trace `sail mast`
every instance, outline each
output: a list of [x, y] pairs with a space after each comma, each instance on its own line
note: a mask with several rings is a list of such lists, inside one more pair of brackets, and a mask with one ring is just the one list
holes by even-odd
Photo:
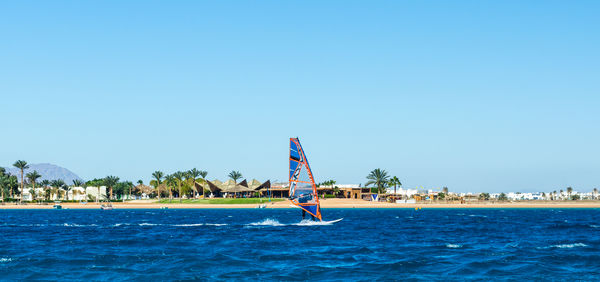
[[289, 193], [290, 199], [292, 203], [320, 220], [322, 220], [321, 216], [319, 199], [313, 175], [307, 160], [306, 155], [302, 147], [298, 138], [290, 138], [289, 173], [289, 180], [290, 186]]

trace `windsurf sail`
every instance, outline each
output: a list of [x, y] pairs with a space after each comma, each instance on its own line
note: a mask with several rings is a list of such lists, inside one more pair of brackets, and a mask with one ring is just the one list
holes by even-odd
[[289, 172], [289, 195], [292, 203], [306, 211], [306, 212], [322, 221], [319, 200], [316, 185], [308, 161], [298, 138], [290, 138]]

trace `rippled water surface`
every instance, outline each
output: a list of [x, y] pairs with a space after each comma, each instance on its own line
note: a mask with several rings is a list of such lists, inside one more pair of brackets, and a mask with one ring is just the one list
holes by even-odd
[[295, 209], [267, 209], [187, 210], [0, 210], [0, 279], [101, 280], [302, 280], [309, 279], [332, 280], [394, 280], [398, 279], [445, 280], [480, 279], [503, 280], [598, 280], [600, 276], [600, 209], [424, 209], [417, 211], [410, 209], [324, 209], [325, 220], [344, 218], [340, 223], [315, 225], [309, 222], [300, 222], [300, 211]]

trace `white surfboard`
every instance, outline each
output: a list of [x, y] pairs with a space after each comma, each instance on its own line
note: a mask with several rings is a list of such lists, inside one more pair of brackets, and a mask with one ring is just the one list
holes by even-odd
[[321, 221], [328, 224], [331, 224], [339, 222], [343, 220], [345, 218], [342, 218], [338, 219], [330, 221]]

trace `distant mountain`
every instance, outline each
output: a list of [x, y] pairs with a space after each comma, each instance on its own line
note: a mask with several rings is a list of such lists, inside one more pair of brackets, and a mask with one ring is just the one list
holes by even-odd
[[[32, 171], [36, 170], [42, 177], [38, 181], [45, 180], [43, 179], [51, 180], [60, 179], [64, 180], [67, 184], [71, 185], [73, 180], [76, 179], [82, 180], [79, 176], [67, 169], [53, 164], [45, 163], [39, 164], [29, 164], [29, 168], [25, 170], [25, 174]], [[7, 172], [20, 178], [20, 169], [13, 167], [6, 168]]]

